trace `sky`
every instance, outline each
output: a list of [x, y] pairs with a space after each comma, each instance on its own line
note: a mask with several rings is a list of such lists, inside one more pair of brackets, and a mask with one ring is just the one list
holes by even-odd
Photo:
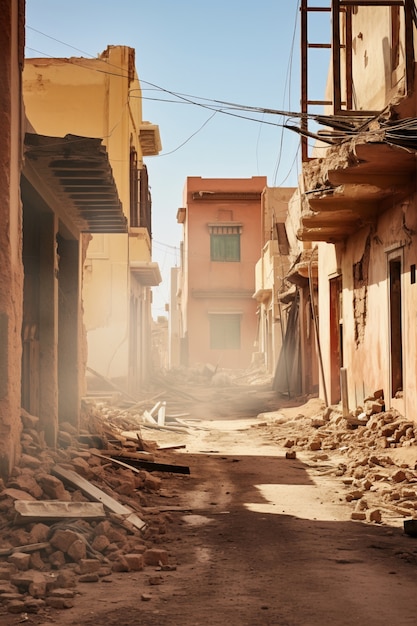
[[[158, 262], [163, 280], [160, 286], [153, 288], [153, 316], [166, 315], [165, 304], [169, 302], [170, 267], [179, 266], [179, 246], [182, 230], [176, 219], [177, 209], [183, 205], [183, 189], [188, 176], [207, 178], [249, 178], [253, 176], [267, 176], [267, 186], [296, 186], [300, 168], [299, 139], [297, 134], [282, 127], [289, 119], [287, 115], [266, 113], [264, 109], [285, 112], [300, 112], [300, 0], [148, 0], [26, 0], [26, 57], [96, 57], [110, 45], [125, 45], [135, 49], [136, 67], [143, 95], [143, 119], [159, 126], [162, 148], [160, 155], [145, 158], [152, 195], [153, 260]], [[322, 99], [328, 59], [317, 55], [310, 63], [310, 99]], [[309, 42], [330, 42], [330, 19], [327, 13], [315, 13], [309, 19]], [[328, 6], [331, 0], [309, 0], [309, 6]], [[224, 103], [240, 105], [232, 108]]]

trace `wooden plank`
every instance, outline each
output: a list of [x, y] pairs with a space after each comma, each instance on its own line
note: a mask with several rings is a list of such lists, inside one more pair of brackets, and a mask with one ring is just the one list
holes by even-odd
[[0, 549], [0, 557], [9, 556], [16, 552], [28, 553], [35, 552], [51, 547], [49, 542], [39, 542], [41, 543], [27, 544], [22, 546], [18, 546], [10, 548], [6, 548]]
[[[126, 517], [134, 515], [133, 514], [132, 510], [108, 495], [72, 470], [68, 470], [56, 464], [52, 469], [53, 474], [64, 481], [79, 489], [91, 500], [101, 502], [104, 506], [112, 512]], [[137, 520], [132, 521], [129, 519], [134, 526], [141, 530], [146, 526], [145, 522], [138, 517]]]
[[48, 501], [42, 501], [16, 500], [14, 505], [17, 515], [16, 521], [27, 523], [34, 521], [64, 519], [101, 519], [106, 517], [102, 502], [80, 502]]
[[150, 472], [153, 471], [157, 471], [175, 473], [190, 474], [190, 469], [188, 466], [184, 466], [153, 462], [136, 459], [127, 458], [122, 456], [112, 456], [111, 459], [119, 462], [123, 462], [124, 465], [132, 466], [133, 468], [144, 469]]
[[176, 473], [190, 474], [190, 468], [187, 466], [183, 466], [159, 463], [123, 456], [114, 455], [110, 456], [101, 455], [100, 453], [94, 452], [94, 455], [104, 460], [112, 462], [117, 465], [129, 469], [135, 473], [139, 473], [141, 469], [146, 469], [149, 471], [162, 471]]

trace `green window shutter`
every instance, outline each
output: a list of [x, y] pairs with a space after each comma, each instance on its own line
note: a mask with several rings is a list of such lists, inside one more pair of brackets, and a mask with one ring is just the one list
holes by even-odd
[[212, 314], [210, 317], [210, 349], [217, 349], [225, 350], [229, 349], [240, 349], [240, 324], [241, 318], [240, 314]]

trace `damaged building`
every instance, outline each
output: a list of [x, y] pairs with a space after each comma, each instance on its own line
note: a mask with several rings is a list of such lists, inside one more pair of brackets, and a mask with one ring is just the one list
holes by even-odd
[[[382, 390], [385, 405], [411, 417], [415, 415], [417, 407], [416, 373], [417, 367], [417, 344], [415, 314], [417, 307], [417, 188], [417, 116], [415, 47], [417, 40], [417, 13], [414, 1], [333, 1], [330, 6], [319, 8], [304, 0], [302, 4], [302, 119], [300, 127], [303, 159], [299, 190], [299, 240], [316, 251], [318, 271], [318, 345], [320, 356], [320, 394], [330, 405], [343, 401], [345, 411], [359, 406], [377, 390]], [[309, 97], [309, 69], [315, 49], [327, 47], [332, 50], [327, 92], [320, 103]], [[313, 43], [309, 40], [309, 16], [315, 12], [324, 20], [331, 20], [331, 42]], [[316, 105], [322, 106], [323, 114], [314, 113]], [[313, 139], [315, 144], [312, 152], [309, 146]]]
[[[140, 88], [134, 64], [134, 50], [123, 46], [109, 47], [99, 59], [79, 59], [74, 63], [53, 59], [24, 62], [25, 3], [3, 0], [0, 13], [3, 60], [0, 76], [2, 99], [0, 122], [3, 140], [0, 151], [1, 166], [2, 221], [0, 311], [1, 345], [0, 444], [0, 475], [6, 477], [19, 461], [21, 454], [21, 412], [39, 417], [38, 429], [47, 445], [55, 446], [60, 422], [68, 422], [78, 429], [82, 397], [85, 391], [87, 365], [122, 382], [126, 389], [138, 389], [150, 371], [151, 303], [150, 288], [161, 281], [158, 265], [151, 260], [151, 200], [143, 157], [160, 151], [159, 128], [142, 120]], [[102, 69], [111, 62], [118, 65], [120, 74], [111, 78], [109, 73], [95, 71], [99, 63]], [[137, 89], [128, 107], [124, 94], [130, 89]], [[65, 107], [72, 107], [72, 117]], [[120, 124], [113, 128], [116, 117]]]

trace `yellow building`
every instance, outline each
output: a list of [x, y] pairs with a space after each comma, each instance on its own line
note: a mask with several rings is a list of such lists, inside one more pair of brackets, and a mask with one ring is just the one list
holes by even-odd
[[103, 207], [114, 201], [111, 188], [103, 181], [92, 197], [89, 186], [96, 173], [90, 170], [88, 161], [82, 175], [74, 175], [69, 168], [62, 173], [72, 198], [81, 206], [81, 215], [92, 223], [98, 222], [93, 235], [84, 234], [84, 247], [87, 251], [84, 259], [82, 289], [85, 326], [87, 333], [89, 371], [106, 377], [122, 386], [133, 395], [148, 378], [151, 371], [151, 288], [161, 282], [159, 267], [152, 260], [151, 221], [151, 200], [144, 157], [157, 155], [161, 149], [159, 127], [142, 120], [141, 88], [135, 67], [135, 51], [126, 46], [110, 46], [98, 58], [26, 59], [23, 77], [23, 87], [26, 115], [35, 132], [44, 135], [69, 138], [76, 144], [79, 137], [100, 138], [107, 151], [126, 223], [117, 228], [109, 216], [108, 223], [102, 216]]

